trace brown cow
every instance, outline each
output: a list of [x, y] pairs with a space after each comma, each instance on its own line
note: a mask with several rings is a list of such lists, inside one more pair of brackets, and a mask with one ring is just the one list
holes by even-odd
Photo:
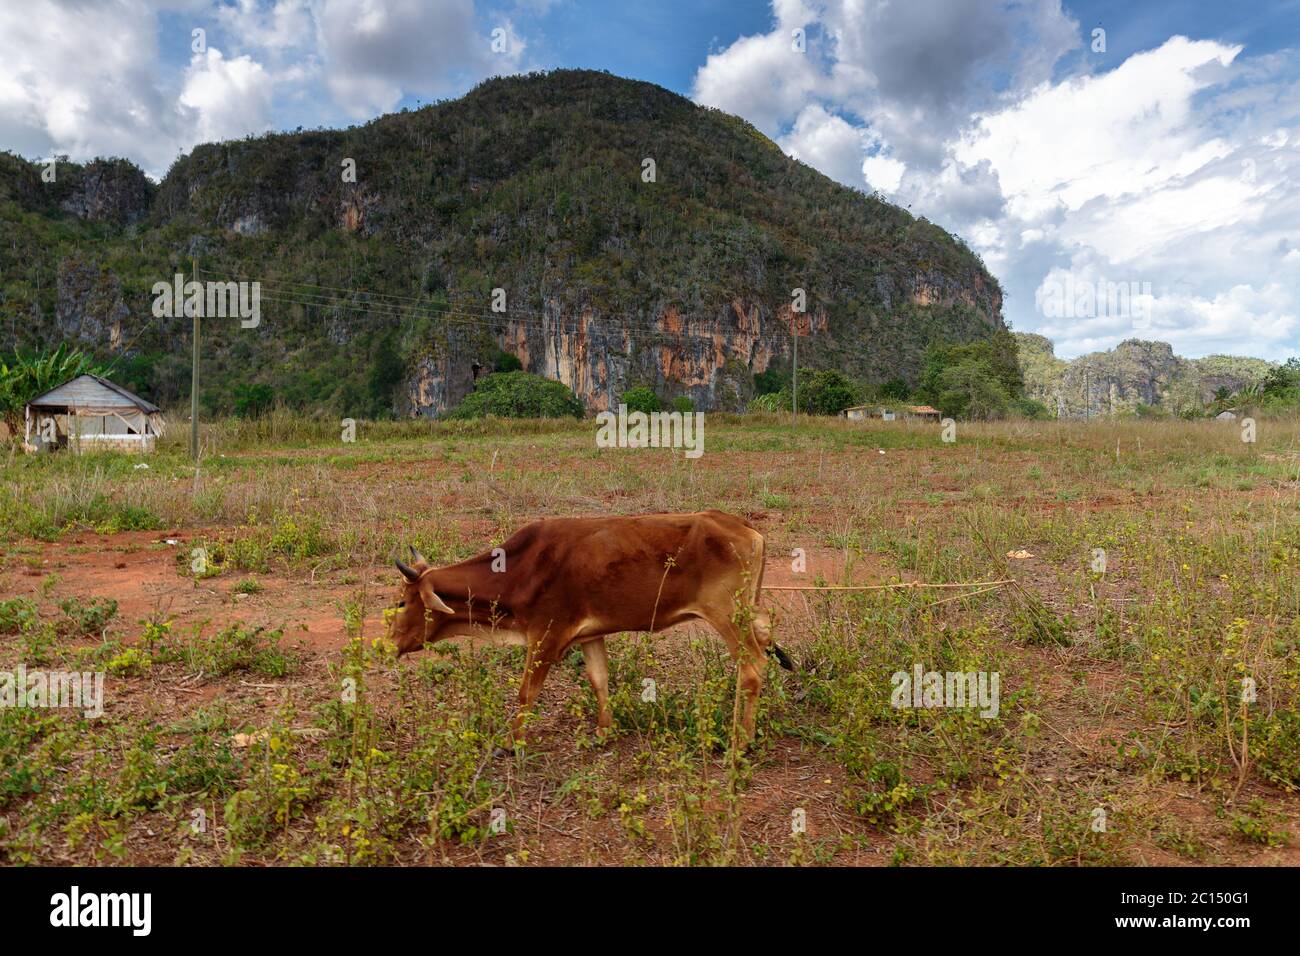
[[745, 695], [739, 743], [746, 746], [753, 738], [756, 706], [770, 649], [788, 669], [790, 661], [771, 641], [770, 620], [757, 606], [763, 577], [764, 543], [761, 534], [741, 519], [718, 510], [697, 513], [545, 519], [524, 526], [499, 548], [447, 567], [433, 568], [412, 549], [414, 566], [396, 562], [406, 581], [391, 631], [399, 656], [447, 638], [463, 636], [523, 646], [528, 650], [512, 737], [516, 739], [550, 669], [575, 644], [580, 645], [599, 708], [598, 727], [603, 735], [611, 725], [607, 687], [608, 667], [604, 636], [625, 631], [658, 631], [692, 619], [705, 620], [722, 636], [739, 667], [739, 684]]

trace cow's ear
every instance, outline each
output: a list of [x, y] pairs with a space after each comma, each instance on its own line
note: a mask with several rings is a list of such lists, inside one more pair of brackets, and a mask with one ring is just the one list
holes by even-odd
[[452, 610], [436, 593], [429, 575], [425, 574], [421, 579], [419, 587], [421, 597], [426, 610], [434, 610], [448, 614], [454, 614]]

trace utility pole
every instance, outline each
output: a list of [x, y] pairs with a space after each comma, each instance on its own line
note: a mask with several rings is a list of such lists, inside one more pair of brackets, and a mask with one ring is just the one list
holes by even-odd
[[1090, 420], [1090, 393], [1089, 374], [1087, 370], [1085, 370], [1085, 421]]
[[[192, 329], [192, 372], [191, 407], [190, 452], [192, 458], [197, 461], [199, 456], [199, 433], [198, 429], [199, 413], [198, 409], [200, 348], [200, 318], [201, 308], [196, 308], [193, 316]], [[192, 277], [197, 282], [197, 271], [195, 259], [191, 258]]]
[[[801, 317], [807, 314], [796, 312], [791, 310], [791, 330], [793, 337], [793, 374], [792, 381], [793, 393], [792, 400], [793, 416], [792, 421], [797, 423], [798, 403], [798, 341], [801, 334], [802, 324]], [[811, 332], [811, 320], [809, 320], [809, 327]]]
[[794, 338], [793, 347], [793, 392], [792, 399], [793, 403], [792, 424], [797, 424], [797, 417], [798, 405], [797, 396], [798, 374], [798, 350], [797, 346], [799, 337], [798, 320], [798, 313], [792, 312], [791, 315], [792, 325], [791, 325]]

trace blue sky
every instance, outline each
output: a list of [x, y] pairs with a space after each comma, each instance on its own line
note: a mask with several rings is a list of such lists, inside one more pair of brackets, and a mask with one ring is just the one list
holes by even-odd
[[558, 67], [588, 67], [655, 82], [700, 102], [746, 117], [795, 157], [848, 186], [881, 194], [959, 235], [978, 252], [1006, 290], [1005, 315], [1016, 329], [1044, 332], [1066, 358], [1135, 337], [1166, 339], [1184, 356], [1224, 352], [1282, 359], [1300, 347], [1300, 0], [1245, 3], [1024, 0], [825, 0], [610, 2], [584, 0], [30, 0], [0, 6], [0, 146], [30, 157], [124, 155], [159, 178], [177, 156], [200, 142], [287, 128], [357, 124], [392, 109], [458, 96], [489, 75]]

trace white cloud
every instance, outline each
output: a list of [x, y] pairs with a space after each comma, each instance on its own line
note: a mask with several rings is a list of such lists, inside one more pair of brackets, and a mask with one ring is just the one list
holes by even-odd
[[1212, 176], [1184, 184], [1176, 174], [1163, 184], [1113, 202], [1104, 202], [1076, 217], [1066, 217], [1058, 233], [1065, 241], [1105, 250], [1111, 262], [1141, 266], [1166, 257], [1165, 252], [1190, 236], [1201, 235], [1223, 228], [1250, 226], [1264, 212], [1263, 187], [1230, 176]]
[[900, 160], [877, 154], [863, 158], [861, 169], [871, 187], [885, 194], [897, 193], [907, 168]]
[[987, 233], [983, 226], [1002, 217], [1005, 201], [996, 170], [986, 159], [969, 164], [950, 157], [940, 170], [916, 169], [909, 172], [894, 191], [896, 200], [912, 207], [914, 213], [922, 214], [949, 227], [965, 232], [981, 227], [981, 234]]
[[[0, 5], [0, 145], [33, 158], [63, 153], [80, 162], [98, 156], [125, 155], [159, 178], [179, 153], [201, 142], [241, 136], [274, 127], [286, 102], [325, 124], [338, 119], [334, 103], [352, 118], [365, 119], [394, 107], [404, 95], [449, 95], [491, 74], [514, 72], [521, 65], [526, 43], [509, 19], [478, 21], [473, 0], [235, 0], [229, 3], [210, 0], [35, 0]], [[166, 43], [182, 43], [188, 55], [191, 28], [205, 29], [207, 48], [176, 64], [159, 47], [164, 9], [178, 13], [182, 34], [170, 23]], [[496, 28], [503, 40], [500, 53], [492, 48]]]
[[[795, 0], [773, 0], [773, 27], [768, 33], [743, 37], [709, 56], [695, 76], [692, 95], [699, 102], [742, 115], [802, 157], [823, 153], [809, 139], [818, 133], [836, 138], [835, 158], [818, 167], [849, 185], [862, 186], [863, 162], [848, 163], [841, 152], [850, 135], [842, 126], [854, 127], [878, 182], [896, 187], [903, 167], [937, 171], [950, 161], [950, 141], [967, 126], [974, 111], [1001, 103], [1009, 93], [1043, 81], [1059, 58], [1078, 43], [1076, 25], [1054, 0], [827, 0], [813, 8]], [[806, 30], [806, 49], [802, 53], [791, 48], [794, 29]]]
[[261, 65], [246, 55], [226, 60], [219, 49], [209, 47], [204, 54], [195, 54], [186, 73], [184, 86], [179, 99], [180, 104], [195, 114], [193, 129], [199, 141], [213, 142], [265, 131], [270, 125], [269, 116], [272, 100], [272, 86], [270, 78]]
[[173, 153], [167, 102], [154, 83], [151, 66], [157, 56], [152, 11], [136, 0], [125, 0], [70, 8], [50, 0], [34, 0], [0, 5], [0, 136], [5, 146], [31, 156], [48, 156], [57, 152], [79, 159], [98, 155], [144, 156], [163, 162]]
[[[1245, 354], [1268, 352], [1277, 356], [1294, 353], [1300, 330], [1300, 297], [1295, 288], [1275, 281], [1255, 285], [1240, 283], [1209, 296], [1179, 288], [1156, 295], [1142, 282], [1103, 271], [1096, 262], [1083, 261], [1066, 268], [1052, 268], [1034, 294], [1039, 309], [1047, 314], [1036, 329], [1054, 340], [1058, 354], [1071, 356], [1111, 346], [1123, 338], [1137, 337], [1170, 342], [1178, 354], [1195, 356], [1214, 353]], [[1061, 298], [1079, 305], [1061, 315]]]
[[[1280, 277], [1293, 275], [1300, 260], [1300, 81], [1300, 55], [1289, 49], [1251, 59], [1239, 44], [1176, 36], [1115, 63], [1082, 55], [1067, 76], [1055, 75], [1065, 53], [1084, 50], [1084, 33], [1056, 0], [910, 0], [829, 0], [797, 16], [776, 3], [770, 33], [744, 38], [710, 56], [695, 77], [695, 98], [732, 110], [761, 126], [790, 153], [847, 185], [873, 189], [964, 237], [1004, 284], [1006, 316], [1018, 327], [1059, 337], [1058, 352], [1067, 356], [1136, 335], [1161, 336], [1194, 355], [1217, 349], [1280, 357], [1296, 353], [1300, 294]], [[1103, 273], [1117, 281], [1151, 283], [1150, 311], [1142, 325], [1123, 315], [1054, 323], [1034, 308], [1035, 292], [1054, 271]], [[801, 64], [787, 65], [787, 33], [796, 22], [809, 28], [810, 47]]]
[[710, 55], [695, 77], [693, 95], [697, 102], [743, 116], [770, 136], [800, 112], [818, 86], [819, 78], [810, 53], [794, 50], [791, 32], [793, 28], [802, 26], [803, 19], [781, 23], [769, 34], [741, 38], [724, 51]]
[[[1165, 339], [1189, 355], [1228, 350], [1278, 358], [1297, 352], [1300, 294], [1276, 280], [1297, 232], [1300, 202], [1295, 186], [1300, 167], [1300, 154], [1286, 147], [1295, 134], [1283, 126], [1252, 136], [1252, 123], [1271, 122], [1267, 87], [1250, 82], [1251, 68], [1232, 70], [1241, 52], [1238, 46], [1174, 37], [1155, 49], [1131, 57], [1108, 74], [1043, 85], [1014, 106], [979, 118], [953, 151], [957, 157], [985, 161], [996, 171], [1007, 200], [1007, 216], [997, 224], [1012, 248], [1001, 267], [1013, 293], [1009, 313], [1019, 327], [1040, 331], [1058, 340], [1058, 353], [1068, 356], [1134, 336]], [[1149, 284], [1154, 294], [1147, 320], [1103, 315], [1056, 322], [1031, 307], [1024, 293], [1034, 282], [1050, 280], [1065, 260], [1071, 273]]]
[[[314, 10], [319, 47], [325, 68], [326, 81], [335, 100], [354, 117], [363, 118], [392, 109], [405, 94], [441, 95], [492, 73], [508, 73], [518, 70], [525, 45], [508, 19], [490, 24], [485, 32], [479, 34], [473, 0], [323, 0]], [[503, 42], [493, 49], [494, 31]]]
[[[837, 112], [858, 117], [891, 144], [896, 159], [911, 165], [942, 166], [944, 142], [966, 123], [971, 112], [1000, 98], [981, 78], [1004, 77], [1013, 89], [1044, 78], [1061, 55], [1078, 42], [1070, 18], [1061, 12], [1059, 0], [828, 0], [812, 8], [796, 0], [777, 0], [772, 4], [774, 24], [768, 33], [742, 38], [710, 56], [696, 74], [692, 96], [699, 102], [742, 115], [771, 135], [776, 135], [812, 102], [835, 103]], [[806, 50], [792, 50], [792, 30], [806, 29]]]
[[1278, 354], [1288, 351], [1294, 355], [1300, 336], [1300, 299], [1295, 288], [1270, 281], [1262, 285], [1238, 284], [1210, 297], [1175, 292], [1154, 297], [1152, 311], [1152, 325], [1157, 337], [1171, 342], [1184, 353], [1193, 355], [1220, 352], [1243, 354], [1265, 346], [1265, 350]]
[[838, 181], [861, 188], [865, 186], [863, 175], [863, 133], [840, 117], [831, 114], [815, 103], [807, 107], [800, 113], [790, 133], [778, 143], [789, 155], [806, 163]]
[[139, 163], [152, 175], [159, 178], [178, 153], [200, 142], [239, 136], [268, 129], [273, 80], [256, 60], [246, 55], [228, 59], [214, 45], [195, 55], [173, 89], [156, 72], [158, 57], [156, 7], [134, 0], [71, 6], [51, 0], [34, 0], [33, 4], [0, 6], [0, 139], [6, 147], [36, 159], [62, 153], [79, 162], [102, 156], [125, 156]]
[[314, 24], [311, 4], [306, 0], [276, 0], [268, 7], [255, 0], [236, 0], [234, 4], [218, 6], [215, 10], [215, 17], [227, 34], [242, 44], [265, 51], [285, 52], [310, 46], [313, 42]]
[[1198, 79], [1198, 68], [1211, 63], [1229, 64], [1241, 48], [1177, 37], [1155, 50], [1134, 55], [1107, 74], [1070, 79], [1057, 85], [1044, 84], [1015, 106], [982, 116], [953, 152], [958, 160], [969, 163], [987, 159], [997, 171], [1013, 215], [1031, 220], [1059, 206], [1073, 212], [1090, 199], [1137, 194], [1191, 173], [1228, 153], [1232, 147], [1218, 138], [1205, 139], [1191, 121], [1191, 97], [1209, 84], [1208, 78]]

